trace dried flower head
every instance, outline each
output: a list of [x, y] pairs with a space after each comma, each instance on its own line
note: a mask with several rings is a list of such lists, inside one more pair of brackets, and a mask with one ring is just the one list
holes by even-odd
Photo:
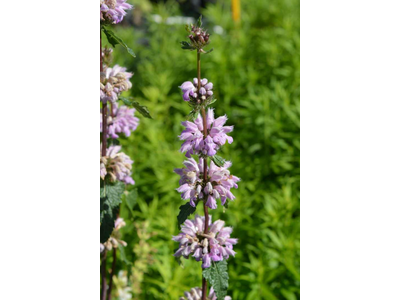
[[126, 72], [126, 68], [121, 67], [116, 65], [112, 68], [108, 68], [103, 72], [100, 73], [100, 98], [103, 103], [108, 101], [113, 102], [117, 101], [119, 94], [131, 88], [133, 86], [129, 80], [133, 75], [132, 73]]
[[191, 43], [189, 44], [194, 48], [200, 50], [204, 47], [209, 44], [209, 42], [210, 34], [205, 30], [198, 25], [195, 25], [191, 24], [190, 27], [187, 27], [187, 31], [189, 32], [189, 36], [188, 37]]
[[[116, 181], [116, 180], [121, 181], [127, 184], [135, 184], [134, 180], [131, 177], [132, 171], [131, 173], [132, 165], [133, 161], [124, 153], [119, 151], [121, 150], [121, 146], [111, 146], [107, 148], [106, 155], [102, 157], [100, 151], [100, 177], [104, 180], [107, 175], [112, 183]], [[101, 150], [101, 144], [100, 147]]]
[[127, 244], [126, 242], [121, 240], [121, 234], [119, 230], [126, 225], [126, 224], [123, 219], [124, 218], [118, 218], [115, 220], [115, 224], [114, 229], [109, 239], [103, 244], [103, 248], [101, 243], [100, 249], [101, 253], [104, 249], [104, 248], [108, 250], [109, 251], [113, 249], [111, 248], [118, 248], [118, 245], [121, 245], [125, 247]]

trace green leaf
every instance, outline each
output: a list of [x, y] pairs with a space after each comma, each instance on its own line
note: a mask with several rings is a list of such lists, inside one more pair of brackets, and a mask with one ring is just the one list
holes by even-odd
[[192, 110], [189, 114], [187, 118], [188, 119], [194, 120], [197, 119], [198, 115], [199, 115], [199, 111], [197, 109], [193, 109], [195, 110]]
[[[175, 260], [182, 269], [184, 268], [183, 261], [182, 263], [182, 258], [181, 256], [179, 257], [175, 257]], [[178, 250], [177, 248], [175, 251], [174, 249], [174, 253]]]
[[207, 54], [213, 51], [215, 49], [211, 48], [210, 50], [202, 52], [204, 53], [202, 54]]
[[118, 244], [118, 247], [120, 251], [120, 258], [125, 264], [129, 266], [130, 265], [132, 265], [132, 261], [131, 263], [126, 257], [125, 251], [123, 246], [120, 244]]
[[229, 207], [229, 203], [228, 198], [223, 206], [223, 212], [224, 214]]
[[121, 182], [118, 182], [112, 185], [108, 184], [100, 187], [100, 193], [100, 242], [103, 243], [107, 241], [111, 234], [114, 228], [114, 223], [118, 213], [119, 205], [121, 202], [121, 197], [123, 192], [125, 188], [125, 184]]
[[216, 98], [213, 98], [210, 100], [211, 101], [206, 104], [209, 105], [210, 105], [217, 101], [217, 99]]
[[222, 167], [224, 166], [222, 165], [224, 165], [226, 161], [221, 157], [217, 155], [215, 155], [211, 157], [212, 160], [217, 166]]
[[197, 207], [192, 207], [188, 201], [186, 204], [182, 205], [179, 207], [180, 211], [177, 217], [178, 221], [178, 228], [179, 226], [179, 225], [183, 224], [188, 217], [195, 212], [196, 208]]
[[217, 299], [224, 299], [227, 293], [229, 277], [227, 270], [227, 260], [223, 260], [218, 262], [213, 262], [210, 267], [203, 270], [203, 276], [211, 285], [214, 288]]
[[201, 27], [202, 25], [202, 16], [201, 14], [197, 22], [197, 27]]
[[130, 98], [122, 97], [120, 95], [119, 99], [123, 101], [124, 104], [134, 108], [145, 117], [148, 118], [152, 119], [152, 118], [148, 109], [146, 106], [142, 106], [139, 102], [128, 99]]
[[104, 26], [101, 27], [102, 30], [105, 34], [109, 43], [115, 48], [116, 45], [119, 44], [125, 48], [129, 54], [130, 54], [134, 57], [136, 57], [136, 56], [132, 49], [128, 47], [126, 43], [120, 38], [117, 36], [116, 36], [114, 32], [108, 29]]
[[181, 48], [187, 50], [195, 50], [196, 48], [194, 47], [189, 43], [185, 41], [182, 41], [181, 44]]
[[132, 189], [126, 197], [126, 203], [128, 207], [129, 207], [132, 211], [137, 202], [138, 194], [138, 193], [137, 189]]

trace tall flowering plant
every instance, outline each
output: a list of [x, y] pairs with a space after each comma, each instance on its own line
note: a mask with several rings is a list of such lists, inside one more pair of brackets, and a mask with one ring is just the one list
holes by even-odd
[[[134, 57], [133, 51], [107, 26], [121, 22], [126, 14], [126, 10], [134, 8], [124, 0], [100, 0], [100, 130], [101, 137], [100, 146], [100, 241], [101, 263], [101, 300], [111, 299], [111, 295], [116, 265], [116, 252], [118, 248], [122, 251], [127, 244], [121, 238], [120, 229], [127, 224], [119, 216], [120, 205], [123, 197], [127, 201], [127, 205], [131, 206], [129, 202], [132, 198], [125, 189], [127, 185], [136, 184], [132, 177], [132, 168], [133, 160], [123, 152], [118, 140], [123, 137], [128, 137], [138, 126], [139, 120], [135, 115], [136, 110], [146, 117], [150, 117], [148, 109], [130, 98], [122, 97], [121, 94], [132, 87], [130, 80], [133, 74], [127, 71], [127, 69], [118, 65], [111, 66], [112, 58], [112, 48], [102, 48], [102, 33], [112, 46], [121, 45]], [[107, 254], [112, 250], [112, 267], [109, 276], [109, 284], [107, 284]], [[119, 102], [126, 104], [121, 106]], [[136, 190], [132, 193], [136, 196]]]
[[[226, 125], [227, 116], [216, 117], [213, 109], [208, 106], [215, 102], [212, 82], [205, 78], [201, 78], [201, 54], [207, 54], [213, 50], [205, 51], [204, 47], [210, 43], [210, 36], [202, 27], [202, 21], [201, 16], [196, 25], [187, 26], [189, 40], [181, 43], [182, 48], [197, 52], [197, 77], [190, 81], [183, 82], [181, 86], [183, 100], [187, 102], [192, 109], [189, 115], [190, 120], [182, 122], [184, 129], [179, 137], [183, 142], [180, 150], [188, 158], [183, 163], [184, 167], [173, 170], [180, 176], [178, 191], [182, 199], [189, 201], [180, 207], [178, 222], [181, 226], [181, 233], [171, 238], [179, 244], [174, 256], [178, 258], [194, 259], [201, 262], [201, 266], [203, 270], [202, 288], [194, 288], [189, 292], [185, 292], [183, 299], [213, 300], [218, 299], [232, 299], [227, 294], [228, 284], [227, 261], [230, 256], [235, 256], [234, 246], [239, 241], [231, 236], [233, 228], [226, 225], [222, 220], [213, 221], [208, 209], [216, 209], [219, 205], [226, 206], [228, 202], [235, 199], [231, 190], [238, 187], [237, 182], [241, 180], [230, 173], [229, 169], [232, 163], [223, 159], [217, 155], [220, 148], [227, 143], [232, 144], [233, 138], [229, 135], [233, 130], [233, 126]], [[196, 209], [199, 204], [203, 206], [204, 216], [197, 215], [191, 220], [187, 219]], [[207, 281], [211, 286], [210, 292], [207, 297]]]

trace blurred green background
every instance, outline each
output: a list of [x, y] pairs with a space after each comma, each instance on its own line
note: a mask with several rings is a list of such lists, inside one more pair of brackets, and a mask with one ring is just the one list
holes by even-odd
[[[233, 144], [224, 146], [220, 152], [221, 156], [233, 162], [231, 173], [241, 178], [238, 190], [233, 190], [236, 199], [225, 213], [221, 207], [211, 211], [214, 220], [221, 218], [234, 228], [232, 236], [239, 238], [239, 244], [234, 247], [237, 256], [228, 260], [230, 281], [229, 294], [234, 299], [300, 299], [300, 201], [299, 197], [300, 153], [300, 6], [298, 0], [263, 0], [241, 1], [241, 22], [236, 24], [232, 18], [231, 1], [215, 1], [197, 6], [188, 1], [151, 2], [147, 0], [130, 0], [135, 8], [121, 25], [112, 28], [137, 53], [134, 59], [117, 46], [114, 52], [114, 62], [135, 73], [131, 80], [133, 87], [127, 94], [150, 109], [153, 119], [146, 119], [139, 115], [141, 125], [128, 139], [122, 140], [123, 150], [134, 160], [133, 175], [138, 193], [137, 203], [132, 212], [125, 204], [121, 208], [121, 214], [128, 225], [122, 229], [123, 239], [129, 244], [125, 249], [126, 258], [133, 263], [133, 268], [118, 260], [118, 269], [129, 271], [129, 291], [133, 299], [177, 299], [192, 287], [201, 286], [201, 264], [191, 260], [184, 260], [184, 269], [177, 263], [172, 255], [177, 244], [170, 239], [179, 232], [176, 219], [180, 205], [184, 204], [177, 190], [179, 177], [172, 170], [181, 167], [185, 155], [179, 152], [181, 142], [177, 138], [183, 128], [180, 123], [187, 118], [190, 108], [182, 99], [179, 84], [196, 76], [196, 52], [180, 50], [179, 42], [186, 39], [187, 34], [179, 16], [190, 16], [196, 19], [202, 13], [204, 26], [211, 34], [211, 44], [207, 49], [214, 48], [214, 52], [202, 56], [202, 75], [214, 83], [214, 94], [218, 101], [213, 104], [217, 116], [227, 114], [227, 125], [234, 125]], [[121, 292], [126, 283], [116, 277], [116, 299], [124, 299]], [[199, 213], [203, 214], [202, 208], [198, 207]]]

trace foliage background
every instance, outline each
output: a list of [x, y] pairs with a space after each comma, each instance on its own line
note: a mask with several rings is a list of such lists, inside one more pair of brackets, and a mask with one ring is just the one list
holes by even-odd
[[203, 16], [205, 26], [211, 34], [212, 54], [202, 55], [202, 78], [206, 77], [214, 83], [214, 92], [218, 101], [213, 104], [217, 116], [227, 114], [229, 125], [234, 125], [233, 144], [223, 147], [221, 156], [232, 161], [231, 172], [241, 178], [239, 189], [234, 191], [236, 198], [225, 214], [221, 207], [212, 211], [213, 219], [222, 218], [234, 228], [233, 236], [239, 238], [239, 244], [235, 246], [236, 258], [228, 261], [230, 281], [229, 294], [235, 299], [298, 299], [300, 295], [300, 203], [299, 198], [300, 112], [300, 9], [298, 0], [263, 0], [241, 1], [241, 25], [232, 22], [231, 1], [217, 1], [197, 10], [184, 1], [150, 2], [146, 0], [129, 1], [136, 7], [123, 24], [112, 28], [137, 53], [134, 59], [117, 46], [114, 52], [114, 61], [134, 72], [132, 89], [129, 95], [148, 107], [154, 119], [150, 120], [142, 117], [137, 131], [121, 142], [126, 153], [134, 160], [133, 175], [138, 193], [137, 203], [132, 211], [123, 203], [121, 213], [128, 225], [122, 229], [123, 239], [129, 244], [125, 249], [126, 258], [134, 263], [133, 268], [120, 260], [117, 267], [129, 272], [134, 299], [177, 299], [192, 287], [201, 285], [201, 264], [184, 259], [184, 268], [180, 267], [172, 255], [177, 245], [170, 237], [178, 233], [176, 216], [183, 202], [176, 190], [179, 177], [172, 170], [181, 166], [185, 156], [179, 152], [180, 142], [177, 137], [183, 128], [179, 123], [185, 119], [190, 109], [182, 99], [178, 85], [196, 76], [195, 52], [181, 50], [179, 44], [187, 35], [183, 24], [171, 24], [170, 16]]

